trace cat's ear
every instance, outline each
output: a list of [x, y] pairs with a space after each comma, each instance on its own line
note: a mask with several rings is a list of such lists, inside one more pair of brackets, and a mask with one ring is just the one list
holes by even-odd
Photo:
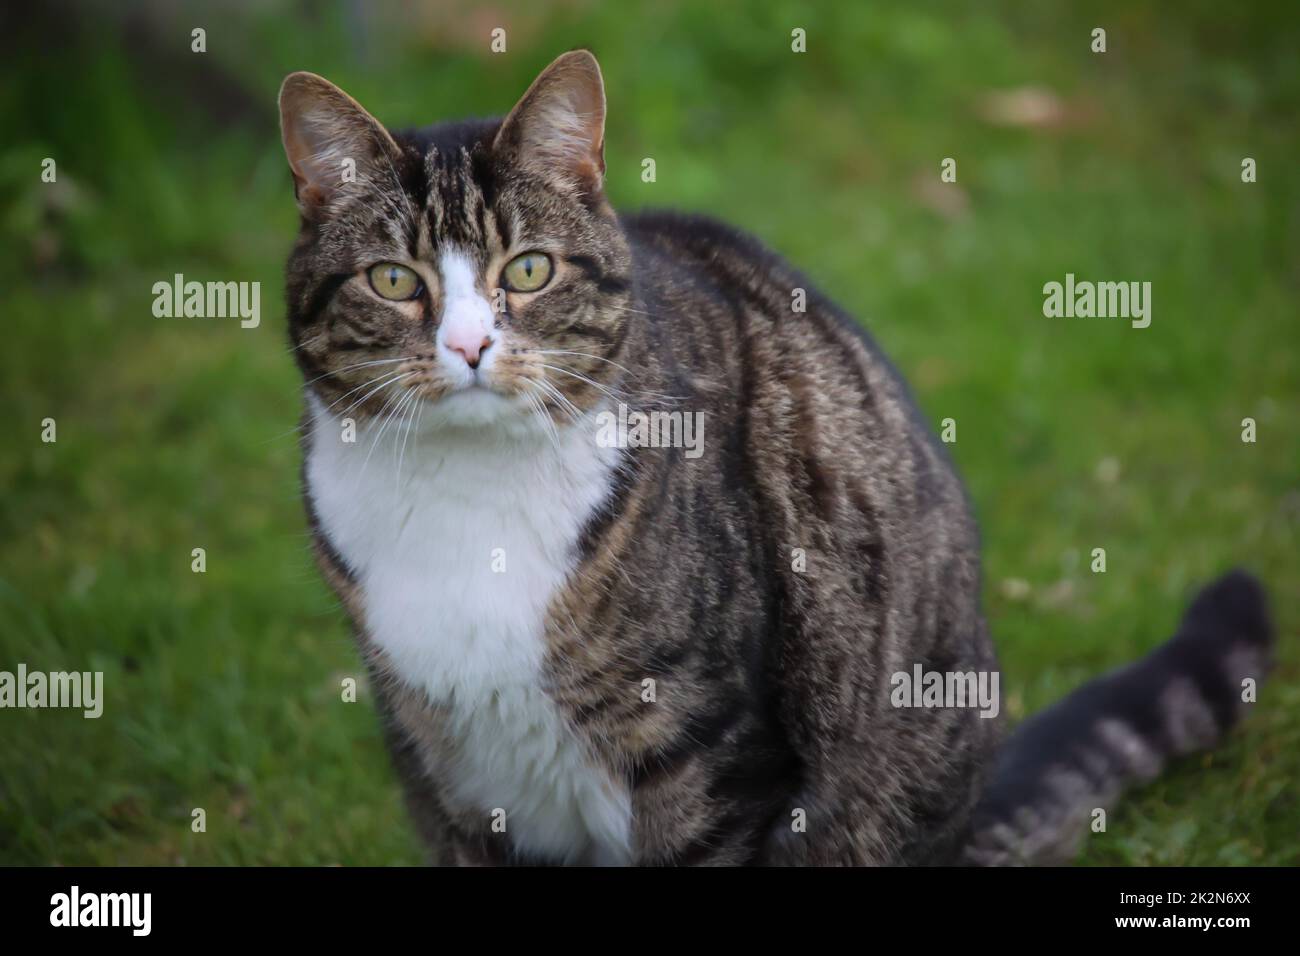
[[596, 58], [587, 50], [576, 50], [559, 56], [540, 74], [504, 121], [496, 137], [494, 149], [508, 156], [516, 163], [558, 182], [571, 184], [592, 192], [600, 191], [605, 168], [603, 152], [605, 99], [602, 76]]
[[384, 127], [350, 96], [322, 77], [306, 72], [296, 72], [285, 78], [279, 97], [283, 146], [295, 181], [295, 193], [303, 213], [310, 216], [318, 212], [349, 185], [373, 181], [377, 173], [388, 170], [401, 151]]

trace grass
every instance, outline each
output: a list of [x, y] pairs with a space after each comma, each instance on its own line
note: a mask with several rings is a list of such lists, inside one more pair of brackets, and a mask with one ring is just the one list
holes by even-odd
[[[458, 16], [393, 5], [362, 33], [327, 4], [310, 20], [290, 21], [288, 6], [256, 14], [159, 13], [145, 34], [100, 6], [55, 48], [29, 43], [9, 57], [0, 100], [16, 134], [0, 163], [0, 228], [5, 340], [0, 369], [9, 416], [0, 459], [0, 668], [104, 670], [106, 702], [101, 720], [53, 711], [0, 711], [0, 863], [379, 864], [419, 862], [367, 695], [344, 704], [339, 682], [360, 669], [341, 614], [311, 565], [297, 490], [298, 378], [286, 349], [280, 279], [296, 220], [272, 111], [278, 80], [293, 68], [324, 72], [392, 125], [504, 111], [554, 53], [587, 44], [602, 58], [609, 93], [608, 190], [618, 207], [670, 206], [707, 211], [751, 230], [791, 258], [867, 324], [909, 377], [931, 421], [957, 419], [956, 459], [971, 489], [985, 537], [986, 606], [1003, 660], [1005, 707], [1016, 720], [1167, 637], [1194, 587], [1236, 563], [1254, 568], [1269, 585], [1283, 639], [1277, 668], [1249, 719], [1219, 751], [1187, 760], [1128, 799], [1081, 854], [1084, 864], [1293, 864], [1300, 861], [1300, 601], [1298, 448], [1296, 103], [1300, 101], [1293, 14], [1188, 2], [1173, 9], [1117, 3], [894, 6], [701, 5], [656, 2], [635, 18], [593, 3], [529, 4], [520, 11]], [[1153, 325], [1139, 331], [1120, 321], [1043, 318], [1041, 286], [1069, 272], [1083, 278], [1152, 281]], [[263, 323], [153, 318], [151, 285], [179, 271], [189, 278], [261, 282]], [[1029, 87], [1049, 90], [1050, 124], [993, 124], [983, 114], [988, 93]], [[488, 55], [486, 35], [498, 23], [508, 28], [508, 53]], [[189, 29], [208, 20], [207, 54], [189, 53]], [[1089, 52], [1090, 30], [1108, 28], [1108, 53]], [[942, 158], [958, 160], [957, 184], [938, 183]], [[38, 181], [43, 157], [57, 158], [58, 184]], [[808, 53], [789, 52], [792, 27], [808, 30]], [[1256, 158], [1259, 182], [1240, 182], [1241, 157]], [[1240, 441], [1242, 418], [1258, 420], [1258, 442]], [[1107, 573], [1089, 571], [1094, 547], [1107, 549]], [[191, 572], [191, 549], [206, 549], [207, 573]], [[39, 441], [44, 418], [57, 420], [57, 443]], [[645, 156], [656, 158], [657, 182], [640, 181]], [[191, 832], [193, 809], [206, 810], [206, 833]], [[102, 40], [132, 28], [129, 44]]]

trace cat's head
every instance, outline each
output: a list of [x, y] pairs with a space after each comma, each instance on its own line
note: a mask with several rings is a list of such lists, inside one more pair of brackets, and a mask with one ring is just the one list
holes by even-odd
[[418, 404], [427, 423], [445, 427], [553, 427], [604, 401], [629, 319], [630, 267], [626, 241], [602, 190], [605, 99], [599, 65], [589, 52], [564, 53], [543, 71], [505, 119], [450, 123], [415, 132], [390, 132], [338, 87], [311, 73], [293, 73], [280, 92], [282, 133], [303, 225], [288, 265], [289, 328], [296, 356], [311, 392], [335, 416], [371, 421]]

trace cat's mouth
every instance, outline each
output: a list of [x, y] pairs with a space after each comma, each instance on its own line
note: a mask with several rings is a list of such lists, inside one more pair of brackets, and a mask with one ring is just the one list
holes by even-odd
[[447, 374], [433, 363], [423, 359], [418, 359], [402, 370], [410, 376], [403, 384], [405, 389], [415, 393], [420, 400], [433, 404], [441, 403], [457, 395], [470, 394], [490, 394], [504, 397], [508, 393], [500, 387], [500, 383], [483, 368], [465, 370], [463, 375]]
[[475, 381], [445, 389], [435, 398], [424, 397], [426, 418], [431, 427], [440, 426], [455, 429], [489, 429], [502, 426], [511, 431], [530, 422], [530, 406], [526, 399], [494, 383]]
[[568, 419], [555, 407], [567, 404], [563, 399], [554, 397], [560, 391], [534, 370], [519, 369], [509, 362], [471, 369], [449, 369], [426, 355], [417, 355], [397, 367], [392, 387], [373, 397], [371, 404], [379, 408], [372, 415], [378, 422], [396, 412], [398, 419], [405, 417], [424, 424], [416, 431], [428, 431], [440, 428], [461, 429], [487, 429], [503, 427], [510, 432], [519, 430], [548, 432]]
[[[512, 398], [512, 391], [503, 387], [500, 383], [480, 374], [475, 374], [471, 379], [443, 386], [442, 390], [427, 389], [422, 395], [426, 400], [439, 401], [446, 401], [457, 396], [491, 396], [501, 399]], [[430, 393], [437, 390], [436, 396]]]

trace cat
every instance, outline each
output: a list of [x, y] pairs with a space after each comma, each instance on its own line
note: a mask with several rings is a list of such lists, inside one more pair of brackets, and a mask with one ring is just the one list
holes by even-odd
[[[433, 864], [745, 865], [1060, 863], [1075, 851], [1093, 808], [1108, 806], [1127, 783], [1152, 776], [1169, 757], [1212, 744], [1240, 715], [1240, 683], [1265, 671], [1273, 635], [1260, 585], [1233, 571], [1197, 597], [1176, 636], [1141, 663], [1087, 685], [1004, 740], [1000, 720], [972, 706], [897, 707], [891, 699], [896, 674], [997, 675], [998, 664], [980, 604], [979, 541], [965, 490], [900, 377], [860, 326], [757, 240], [704, 217], [667, 212], [616, 215], [603, 194], [605, 94], [596, 58], [581, 49], [556, 58], [505, 117], [391, 133], [339, 88], [308, 72], [289, 75], [280, 92], [282, 132], [302, 224], [287, 267], [288, 326], [307, 401], [302, 426], [304, 499], [318, 565], [350, 615], [413, 822]], [[601, 440], [602, 428], [628, 410], [700, 416], [703, 455], [659, 442]]]

